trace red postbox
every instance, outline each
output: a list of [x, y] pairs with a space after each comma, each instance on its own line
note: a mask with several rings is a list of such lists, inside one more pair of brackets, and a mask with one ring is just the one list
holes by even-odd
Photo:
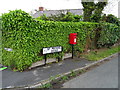
[[72, 44], [76, 44], [77, 42], [77, 33], [70, 33], [69, 38], [69, 43]]

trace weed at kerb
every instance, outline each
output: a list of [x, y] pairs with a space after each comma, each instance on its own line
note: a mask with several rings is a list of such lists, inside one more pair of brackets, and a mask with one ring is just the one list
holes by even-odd
[[76, 74], [74, 71], [71, 71], [70, 75], [71, 77], [76, 76], [77, 72]]
[[62, 79], [64, 81], [69, 79], [68, 76], [63, 76]]
[[50, 83], [46, 83], [48, 84], [45, 84], [39, 87], [42, 88], [51, 88], [52, 86], [52, 84]]

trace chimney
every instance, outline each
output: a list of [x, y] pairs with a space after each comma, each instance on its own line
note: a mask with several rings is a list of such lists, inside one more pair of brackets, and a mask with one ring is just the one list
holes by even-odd
[[39, 7], [39, 11], [43, 11], [44, 9], [44, 7]]

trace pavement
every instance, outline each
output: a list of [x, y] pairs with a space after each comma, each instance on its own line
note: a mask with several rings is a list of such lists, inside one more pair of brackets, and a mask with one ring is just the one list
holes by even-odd
[[72, 59], [68, 58], [70, 59], [66, 59], [58, 63], [55, 63], [49, 64], [45, 66], [38, 67], [28, 71], [20, 72], [14, 72], [9, 69], [8, 69], [1, 71], [0, 70], [0, 75], [2, 72], [2, 87], [0, 87], [1, 88], [6, 88], [21, 87], [28, 86], [39, 83], [40, 81], [45, 80], [51, 77], [52, 76], [58, 75], [59, 74], [68, 72], [77, 68], [83, 67], [87, 65], [88, 64], [92, 63], [94, 61], [89, 61], [84, 59], [76, 58]]
[[115, 57], [110, 60], [111, 61], [106, 62], [99, 66], [79, 76], [63, 84], [63, 88], [118, 88], [118, 58], [120, 58], [120, 54], [119, 57]]
[[2, 76], [1, 80], [0, 81], [2, 81], [2, 85], [0, 85], [0, 88], [8, 88], [21, 87], [25, 87], [35, 85], [41, 82], [41, 81], [49, 79], [52, 75], [53, 76], [60, 74], [69, 72], [78, 68], [81, 68], [86, 66], [95, 62], [96, 61], [89, 61], [84, 59], [78, 58], [73, 58], [75, 59], [67, 58], [69, 59], [64, 59], [64, 60], [57, 63], [47, 64], [49, 65], [37, 67], [28, 71], [20, 72], [13, 72], [12, 70], [8, 69], [1, 71], [0, 72], [0, 76]]

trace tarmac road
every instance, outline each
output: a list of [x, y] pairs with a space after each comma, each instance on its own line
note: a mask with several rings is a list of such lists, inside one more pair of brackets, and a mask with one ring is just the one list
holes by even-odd
[[105, 64], [102, 64], [96, 68], [93, 69], [73, 79], [63, 84], [63, 88], [118, 88], [118, 59], [120, 59], [120, 54], [118, 57], [114, 57], [113, 59], [109, 61], [104, 63]]

